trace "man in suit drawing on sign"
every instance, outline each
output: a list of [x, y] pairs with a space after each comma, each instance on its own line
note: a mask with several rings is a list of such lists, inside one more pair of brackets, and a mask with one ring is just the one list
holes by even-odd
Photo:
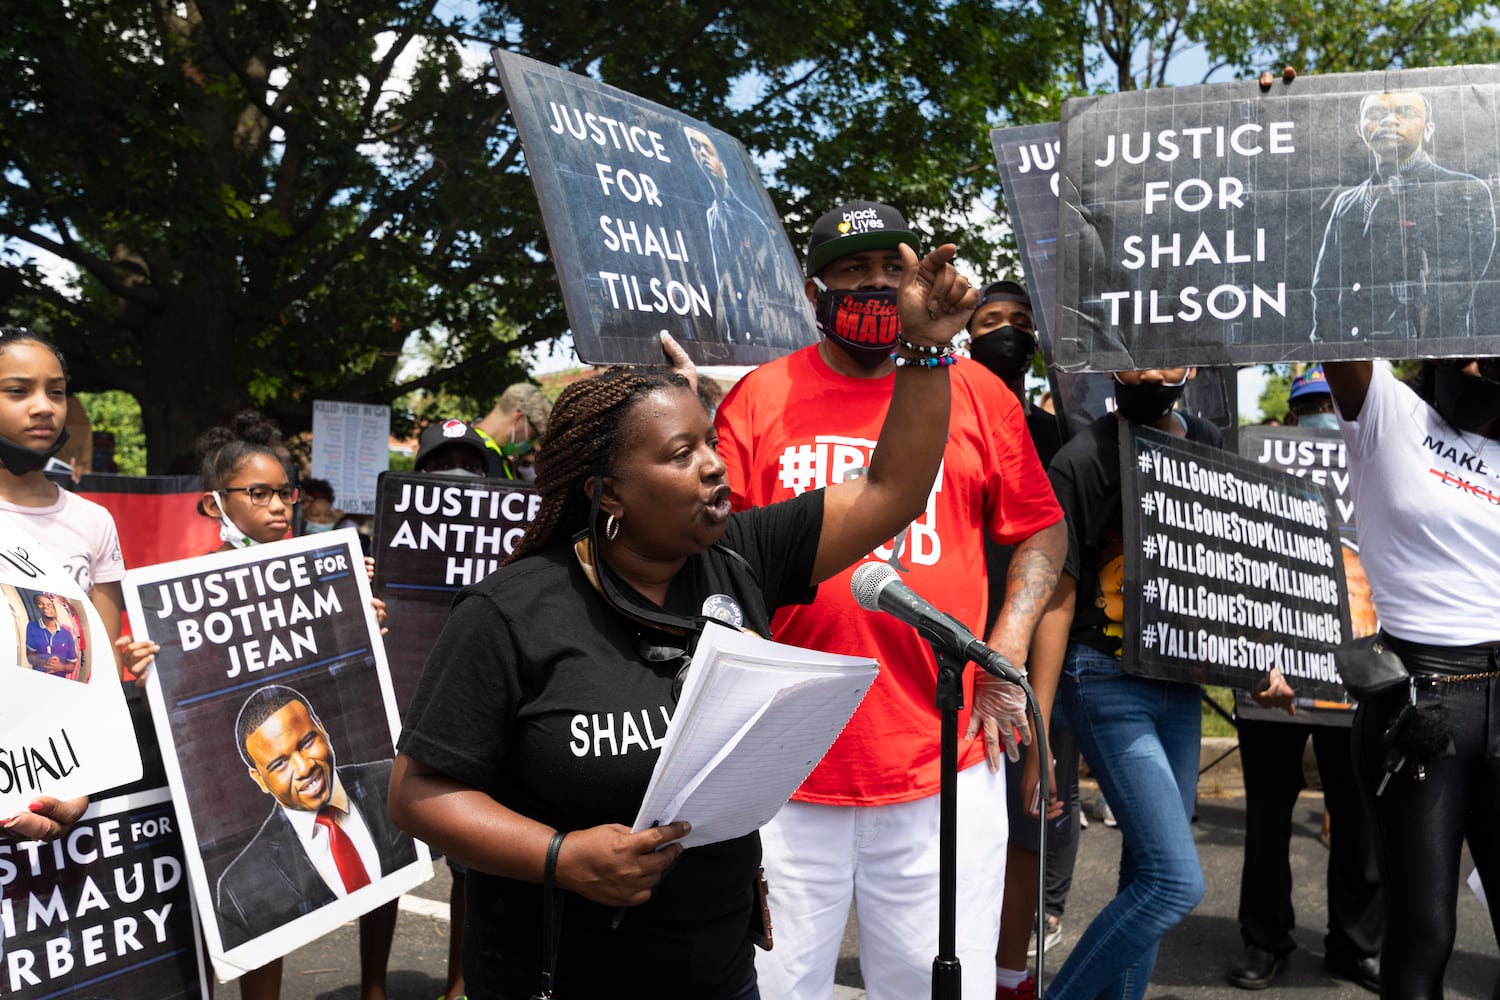
[[328, 734], [309, 702], [289, 686], [272, 685], [254, 691], [239, 711], [236, 727], [238, 748], [252, 781], [277, 803], [252, 840], [218, 878], [217, 907], [226, 949], [231, 949], [317, 909], [417, 860], [414, 841], [389, 820], [386, 799], [391, 760], [339, 767]]
[[1487, 272], [1496, 246], [1496, 215], [1489, 186], [1476, 176], [1438, 166], [1429, 152], [1435, 128], [1428, 100], [1418, 92], [1389, 92], [1365, 96], [1361, 104], [1358, 131], [1371, 156], [1373, 171], [1363, 182], [1336, 194], [1315, 267], [1312, 286], [1315, 309], [1312, 342], [1471, 336], [1474, 289]]

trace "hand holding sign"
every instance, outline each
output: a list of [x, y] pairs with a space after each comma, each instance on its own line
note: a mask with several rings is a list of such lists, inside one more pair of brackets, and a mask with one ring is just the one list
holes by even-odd
[[670, 334], [665, 330], [660, 333], [663, 352], [666, 356], [673, 370], [687, 379], [693, 392], [697, 393], [699, 380], [696, 366], [687, 353]]
[[6, 837], [18, 841], [52, 841], [65, 833], [83, 814], [89, 803], [88, 797], [84, 796], [63, 800], [44, 795], [39, 797], [29, 805], [29, 811], [16, 814], [5, 821], [0, 830]]

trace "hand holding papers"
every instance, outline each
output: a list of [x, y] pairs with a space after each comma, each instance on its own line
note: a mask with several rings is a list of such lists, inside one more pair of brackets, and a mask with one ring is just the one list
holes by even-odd
[[768, 823], [831, 746], [876, 678], [877, 664], [871, 659], [823, 653], [773, 642], [723, 627], [709, 626], [700, 640], [672, 723], [633, 829], [637, 830], [685, 818], [694, 828], [681, 842], [686, 847], [702, 846], [745, 835]]

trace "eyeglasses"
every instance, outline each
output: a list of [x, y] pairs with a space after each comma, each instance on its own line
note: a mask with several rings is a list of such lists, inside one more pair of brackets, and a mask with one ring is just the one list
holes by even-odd
[[667, 665], [677, 663], [677, 668], [672, 685], [672, 697], [675, 705], [680, 698], [692, 660], [692, 653], [685, 648], [651, 643], [641, 634], [636, 635], [637, 652], [647, 663]]
[[241, 492], [245, 493], [253, 506], [260, 507], [268, 506], [273, 495], [279, 498], [283, 504], [290, 506], [298, 501], [300, 493], [299, 488], [290, 485], [275, 489], [261, 485], [246, 487], [231, 487], [221, 488], [218, 492], [226, 493]]

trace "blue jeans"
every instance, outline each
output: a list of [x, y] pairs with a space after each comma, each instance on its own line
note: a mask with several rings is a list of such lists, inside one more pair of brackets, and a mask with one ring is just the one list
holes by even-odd
[[1204, 883], [1190, 824], [1195, 798], [1201, 739], [1200, 687], [1122, 675], [1118, 658], [1078, 643], [1070, 643], [1056, 701], [1119, 823], [1123, 844], [1117, 895], [1092, 921], [1047, 989], [1047, 1000], [1144, 997], [1162, 936], [1194, 909], [1204, 894]]

